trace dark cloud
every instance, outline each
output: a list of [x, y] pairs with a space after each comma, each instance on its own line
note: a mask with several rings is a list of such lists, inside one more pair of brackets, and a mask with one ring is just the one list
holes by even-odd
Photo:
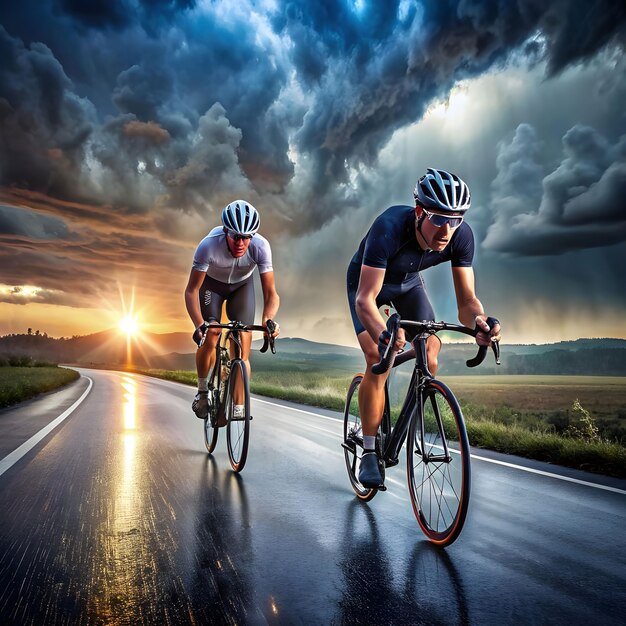
[[75, 184], [85, 157], [84, 144], [91, 132], [95, 112], [89, 103], [71, 92], [71, 82], [49, 48], [43, 43], [34, 43], [28, 48], [12, 37], [0, 25], [0, 55], [3, 60], [0, 73], [0, 183], [14, 185], [68, 198], [75, 194]]
[[171, 99], [173, 88], [173, 78], [165, 63], [165, 59], [159, 59], [159, 62], [147, 64], [143, 66], [134, 65], [119, 74], [113, 91], [112, 100], [122, 113], [130, 113], [136, 115], [140, 120], [151, 121], [159, 119], [159, 109]]
[[[432, 99], [444, 97], [458, 80], [473, 77], [517, 55], [546, 59], [549, 76], [593, 55], [611, 42], [623, 46], [625, 15], [619, 3], [554, 0], [549, 3], [462, 0], [422, 3], [408, 1], [347, 3], [339, 0], [318, 3], [290, 0], [265, 9], [254, 6], [226, 11], [226, 5], [199, 5], [189, 0], [124, 0], [86, 3], [63, 0], [36, 3], [50, 20], [49, 37], [30, 25], [35, 0], [26, 0], [11, 11], [8, 22], [18, 36], [1, 35], [10, 60], [3, 69], [0, 87], [3, 145], [10, 146], [10, 165], [2, 169], [0, 182], [67, 196], [70, 184], [83, 200], [111, 202], [121, 210], [143, 211], [170, 203], [186, 211], [201, 211], [223, 200], [212, 196], [209, 182], [232, 180], [234, 169], [224, 154], [233, 148], [231, 142], [206, 144], [200, 122], [218, 103], [228, 124], [241, 134], [235, 149], [237, 189], [247, 189], [262, 202], [283, 195], [293, 214], [284, 226], [299, 233], [318, 228], [332, 217], [338, 204], [350, 206], [359, 201], [349, 182], [355, 168], [376, 163], [381, 148], [396, 130], [419, 119]], [[118, 130], [135, 121], [160, 126], [171, 138], [157, 146]], [[206, 158], [207, 177], [185, 175], [199, 170], [198, 158]], [[34, 31], [55, 48], [27, 41]], [[293, 164], [306, 162], [306, 173]], [[204, 144], [201, 157], [194, 142]]]
[[126, 28], [138, 22], [142, 24], [148, 32], [154, 33], [161, 28], [179, 12], [193, 8], [197, 0], [53, 0], [52, 6], [55, 13], [70, 17], [78, 23], [84, 26], [95, 29], [121, 29]]
[[140, 286], [143, 295], [152, 297], [161, 296], [165, 292], [177, 293], [181, 289], [179, 277], [188, 271], [187, 251], [180, 246], [155, 237], [152, 232], [101, 232], [90, 229], [84, 225], [68, 236], [58, 237], [58, 220], [33, 214], [22, 216], [20, 231], [14, 227], [5, 235], [3, 216], [7, 210], [19, 211], [11, 207], [2, 207], [0, 214], [0, 265], [2, 269], [0, 283], [11, 285], [34, 285], [42, 290], [28, 298], [17, 292], [4, 294], [4, 301], [21, 304], [31, 302], [93, 308], [107, 307], [107, 299], [115, 299], [118, 289], [117, 278], [124, 276], [127, 280], [129, 273], [152, 278]]
[[133, 22], [134, 6], [133, 0], [90, 0], [86, 2], [82, 0], [55, 0], [53, 6], [59, 13], [67, 15], [75, 19], [84, 25], [96, 28], [123, 28]]
[[70, 232], [65, 222], [61, 219], [44, 215], [39, 215], [33, 212], [13, 207], [0, 205], [0, 235], [15, 235], [38, 239], [68, 239], [70, 236]]
[[624, 202], [626, 191], [626, 134], [613, 146], [593, 128], [577, 125], [570, 129], [563, 138], [563, 160], [554, 171], [545, 176], [540, 161], [540, 147], [538, 138], [531, 126], [521, 124], [510, 143], [501, 143], [497, 161], [498, 175], [492, 187], [492, 205], [495, 221], [488, 231], [483, 245], [486, 249], [518, 255], [558, 255], [570, 250], [600, 247], [626, 241], [626, 206]]
[[[577, 258], [596, 263], [624, 247], [622, 212], [625, 172], [623, 103], [626, 96], [624, 48], [624, 9], [619, 2], [467, 0], [363, 2], [278, 0], [272, 3], [175, 0], [121, 0], [89, 3], [70, 0], [24, 0], [0, 5], [0, 202], [36, 211], [16, 219], [14, 209], [0, 209], [1, 265], [11, 285], [32, 283], [27, 276], [41, 275], [47, 298], [70, 298], [62, 279], [77, 269], [76, 282], [64, 280], [81, 303], [91, 301], [77, 290], [85, 283], [93, 296], [116, 289], [111, 275], [134, 267], [159, 281], [144, 280], [142, 288], [162, 298], [162, 292], [179, 289], [197, 239], [218, 220], [221, 207], [236, 195], [250, 199], [262, 211], [262, 231], [275, 243], [276, 266], [286, 268], [279, 278], [287, 293], [301, 294], [304, 283], [313, 296], [284, 298], [284, 310], [312, 328], [310, 302], [333, 298], [326, 315], [336, 321], [345, 314], [343, 267], [374, 217], [389, 204], [409, 201], [415, 175], [430, 165], [452, 169], [468, 179], [474, 199], [471, 220], [480, 247], [476, 261], [478, 277], [505, 290], [500, 267], [518, 279], [523, 299], [541, 270], [541, 255], [550, 254], [559, 273], [544, 282], [555, 293]], [[418, 125], [428, 107], [478, 76], [495, 79], [484, 96], [475, 94], [461, 115], [472, 129], [447, 120]], [[447, 278], [432, 286], [434, 301], [451, 303]], [[499, 81], [498, 76], [517, 67], [523, 87]]]
[[[317, 175], [309, 195], [315, 201], [339, 182], [347, 181], [350, 166], [373, 163], [380, 149], [394, 130], [420, 118], [432, 98], [444, 96], [458, 79], [475, 76], [509, 57], [514, 51], [536, 55], [541, 48], [551, 76], [570, 64], [588, 58], [612, 40], [623, 45], [626, 16], [621, 4], [608, 1], [590, 3], [560, 0], [548, 3], [487, 1], [409, 3], [404, 19], [400, 19], [398, 3], [363, 2], [362, 15], [338, 1], [331, 3], [284, 2], [274, 24], [293, 41], [292, 62], [316, 94], [295, 138], [299, 149], [314, 155], [313, 169]], [[530, 48], [523, 46], [531, 37], [541, 42]], [[327, 220], [331, 213], [317, 215], [318, 223]], [[582, 36], [583, 46], [576, 45]]]

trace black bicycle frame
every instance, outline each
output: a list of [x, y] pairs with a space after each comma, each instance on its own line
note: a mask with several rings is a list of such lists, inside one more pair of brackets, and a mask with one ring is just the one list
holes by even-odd
[[[383, 459], [387, 467], [395, 465], [399, 462], [399, 454], [406, 438], [409, 426], [415, 412], [415, 419], [419, 419], [420, 449], [424, 462], [435, 461], [450, 462], [450, 457], [442, 419], [437, 404], [433, 403], [435, 418], [444, 450], [443, 455], [426, 453], [423, 411], [424, 387], [435, 378], [429, 369], [426, 351], [426, 342], [429, 337], [442, 330], [453, 331], [475, 337], [479, 328], [472, 330], [466, 327], [442, 322], [416, 322], [400, 319], [397, 313], [388, 320], [387, 329], [391, 334], [387, 349], [378, 364], [373, 367], [373, 371], [378, 374], [387, 369], [391, 363], [392, 356], [391, 349], [395, 341], [396, 333], [400, 327], [417, 329], [417, 333], [411, 343], [413, 348], [400, 354], [394, 359], [393, 368], [413, 358], [416, 361], [405, 400], [402, 407], [396, 426], [392, 429], [389, 405], [388, 382], [385, 383], [385, 410], [383, 415], [382, 430], [384, 439], [381, 443]], [[474, 367], [484, 360], [488, 347], [480, 346], [477, 356], [467, 362], [468, 367]], [[497, 364], [499, 364], [499, 345], [495, 341], [491, 346], [494, 352]], [[489, 317], [487, 323], [491, 326], [498, 321]], [[384, 368], [377, 372], [376, 368]]]
[[[231, 322], [227, 324], [218, 324], [212, 325], [212, 328], [228, 329], [224, 343], [231, 341], [235, 348], [235, 355], [228, 360], [232, 361], [241, 358], [242, 350], [240, 332], [260, 331], [264, 331], [269, 328], [272, 333], [275, 326], [273, 320], [266, 320], [266, 327], [257, 325], [246, 325], [239, 322]], [[216, 382], [215, 379], [217, 376], [217, 384], [212, 385], [216, 388], [219, 388], [220, 378], [218, 371], [221, 367], [222, 363], [222, 350], [228, 349], [219, 340], [216, 345], [216, 365], [213, 369], [210, 382], [212, 384]], [[274, 338], [266, 335], [262, 346], [260, 352], [265, 353], [269, 347], [272, 353], [275, 353]], [[220, 368], [216, 367], [219, 362]]]
[[[412, 339], [412, 349], [403, 353], [397, 357], [393, 365], [395, 367], [415, 357], [415, 364], [410, 381], [408, 390], [395, 427], [392, 428], [391, 421], [388, 387], [388, 380], [385, 384], [385, 409], [383, 417], [382, 428], [384, 437], [382, 456], [387, 468], [398, 464], [400, 451], [405, 441], [414, 411], [421, 410], [423, 394], [423, 388], [427, 381], [433, 378], [427, 366], [426, 351], [426, 340], [429, 334], [421, 334]], [[422, 418], [420, 428], [422, 445], [420, 449], [424, 450], [424, 426]]]

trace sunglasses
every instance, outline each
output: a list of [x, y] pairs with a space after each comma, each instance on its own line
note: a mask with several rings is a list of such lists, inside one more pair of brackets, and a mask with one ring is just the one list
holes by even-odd
[[423, 211], [427, 218], [434, 226], [438, 228], [442, 227], [446, 224], [450, 224], [450, 228], [456, 228], [462, 223], [464, 218], [462, 216], [456, 217], [451, 217], [443, 215], [431, 213], [423, 209]]
[[233, 231], [229, 230], [227, 230], [227, 232], [228, 236], [236, 242], [241, 241], [251, 240], [254, 236], [251, 234], [245, 235], [239, 234]]

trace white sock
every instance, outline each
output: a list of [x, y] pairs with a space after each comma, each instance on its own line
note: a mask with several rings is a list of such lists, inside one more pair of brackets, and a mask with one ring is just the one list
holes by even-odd
[[204, 378], [198, 378], [198, 391], [208, 391], [208, 377]]
[[375, 450], [375, 443], [376, 437], [374, 436], [363, 436], [363, 440], [364, 450], [368, 451], [372, 451]]
[[245, 415], [245, 406], [243, 405], [235, 405], [234, 407], [233, 416], [236, 417], [244, 417]]

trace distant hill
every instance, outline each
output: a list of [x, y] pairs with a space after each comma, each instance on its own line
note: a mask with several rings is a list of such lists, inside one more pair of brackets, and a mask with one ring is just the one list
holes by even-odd
[[[281, 353], [298, 354], [313, 354], [317, 355], [326, 354], [333, 354], [350, 357], [361, 356], [361, 349], [350, 347], [311, 341], [307, 339], [286, 337], [288, 338], [279, 337], [276, 342], [277, 352], [279, 348]], [[259, 350], [263, 344], [263, 339], [259, 339], [252, 342], [252, 350]]]
[[[0, 337], [0, 356], [27, 355], [39, 360], [58, 362], [84, 364], [122, 364], [127, 362], [127, 337], [117, 330], [113, 329], [93, 334], [68, 338], [54, 338], [43, 335], [14, 334]], [[159, 355], [172, 351], [187, 352], [192, 350], [194, 345], [189, 333], [173, 333], [167, 334], [141, 333], [141, 339], [133, 338], [130, 344], [133, 363], [144, 366], [152, 366], [152, 361]]]
[[[464, 362], [476, 354], [476, 345], [469, 343], [445, 343], [441, 354], [439, 371], [440, 375], [477, 374], [555, 374], [626, 375], [626, 340], [611, 338], [581, 339], [552, 344], [502, 345], [502, 366], [495, 366], [491, 353], [479, 368], [469, 371]], [[0, 356], [27, 355], [37, 359], [64, 363], [113, 365], [127, 363], [127, 338], [117, 330], [109, 330], [95, 334], [57, 339], [39, 335], [8, 335], [0, 338]], [[363, 370], [364, 360], [360, 349], [315, 342], [299, 338], [279, 338], [276, 344], [277, 356], [258, 354], [263, 339], [253, 341], [252, 365], [266, 370], [286, 371], [290, 368], [315, 371], [329, 369], [350, 372]], [[173, 333], [165, 334], [143, 333], [141, 342], [132, 340], [132, 360], [135, 365], [167, 369], [193, 370], [195, 366], [195, 352], [189, 333]]]

